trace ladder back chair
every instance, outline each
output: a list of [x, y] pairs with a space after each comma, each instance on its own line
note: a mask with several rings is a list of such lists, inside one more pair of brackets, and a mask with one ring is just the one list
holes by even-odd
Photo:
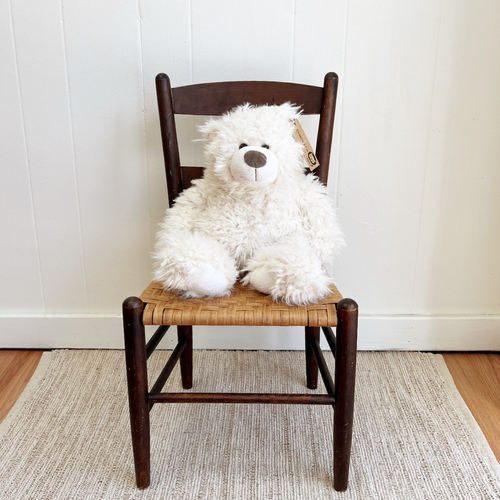
[[[155, 403], [229, 403], [318, 404], [334, 406], [334, 433], [333, 440], [334, 462], [334, 489], [341, 491], [347, 489], [352, 435], [356, 358], [358, 305], [351, 299], [344, 299], [333, 285], [331, 295], [317, 304], [309, 306], [290, 306], [276, 303], [269, 297], [237, 283], [230, 297], [183, 299], [171, 292], [165, 291], [160, 283], [153, 282], [139, 297], [128, 297], [123, 304], [123, 317], [131, 428], [137, 487], [148, 488], [150, 481], [150, 426], [149, 413]], [[183, 389], [192, 389], [193, 325], [268, 325], [285, 326], [296, 325], [305, 327], [305, 353], [307, 388], [317, 389], [319, 371], [328, 394], [271, 394], [163, 392], [161, 391], [178, 360], [180, 364]], [[243, 103], [278, 105], [289, 101], [301, 106], [304, 114], [320, 114], [316, 151], [320, 167], [314, 172], [323, 183], [327, 182], [338, 81], [336, 73], [327, 73], [323, 87], [286, 83], [253, 81], [210, 83], [171, 88], [168, 76], [160, 73], [156, 78], [156, 83], [169, 203], [171, 207], [177, 196], [203, 174], [202, 167], [181, 167], [177, 139], [174, 114], [217, 116], [222, 114]], [[178, 343], [157, 380], [149, 391], [147, 379], [147, 361], [171, 325], [177, 325]], [[334, 380], [330, 374], [319, 343], [321, 329], [335, 358]], [[159, 325], [158, 329], [146, 344], [145, 325]], [[336, 326], [336, 336], [331, 328]]]

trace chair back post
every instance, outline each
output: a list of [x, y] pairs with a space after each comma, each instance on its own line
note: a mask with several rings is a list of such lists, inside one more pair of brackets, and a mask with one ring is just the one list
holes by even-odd
[[161, 73], [156, 76], [156, 88], [159, 112], [160, 125], [166, 174], [169, 206], [172, 207], [175, 200], [182, 191], [182, 182], [180, 166], [180, 159], [177, 138], [174, 115], [172, 92], [169, 78], [165, 73]]
[[328, 177], [330, 157], [336, 102], [338, 83], [338, 74], [331, 72], [325, 75], [324, 82], [323, 95], [317, 140], [316, 151], [316, 155], [320, 165], [315, 171], [316, 176], [326, 185]]

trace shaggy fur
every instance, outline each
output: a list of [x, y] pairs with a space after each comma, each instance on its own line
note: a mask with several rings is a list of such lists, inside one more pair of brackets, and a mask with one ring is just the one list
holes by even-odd
[[[335, 210], [325, 188], [313, 174], [305, 175], [302, 148], [294, 139], [292, 120], [300, 114], [298, 108], [287, 103], [280, 106], [240, 106], [217, 120], [211, 119], [200, 129], [205, 140], [206, 166], [204, 176], [181, 194], [166, 215], [157, 236], [154, 279], [163, 283], [166, 289], [174, 290], [188, 297], [228, 295], [241, 272], [247, 272], [243, 282], [279, 301], [300, 305], [314, 303], [327, 295], [331, 281], [323, 266], [332, 260], [344, 243], [342, 234], [337, 224]], [[253, 168], [244, 162], [245, 153], [254, 150], [260, 152], [268, 162], [262, 168]]]

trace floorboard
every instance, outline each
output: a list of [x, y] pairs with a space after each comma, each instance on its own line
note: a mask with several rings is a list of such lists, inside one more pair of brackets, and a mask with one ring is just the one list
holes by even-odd
[[0, 422], [4, 419], [26, 386], [37, 367], [43, 353], [43, 351], [22, 350], [0, 350]]
[[474, 416], [489, 443], [491, 448], [497, 459], [500, 463], [500, 354], [472, 353], [442, 353], [459, 392]]

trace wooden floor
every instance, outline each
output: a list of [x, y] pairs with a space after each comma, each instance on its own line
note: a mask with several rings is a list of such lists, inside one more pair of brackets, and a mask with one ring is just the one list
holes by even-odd
[[17, 400], [32, 376], [39, 362], [43, 352], [42, 351], [20, 350], [0, 350], [0, 423], [4, 418]]
[[[458, 389], [482, 430], [498, 460], [500, 461], [500, 354], [464, 353], [447, 353], [443, 355], [453, 378]], [[35, 370], [41, 358], [42, 351], [18, 350], [0, 350], [0, 422], [4, 419], [25, 387]]]
[[500, 354], [470, 353], [442, 353], [456, 385], [460, 393], [477, 421], [498, 461], [500, 462]]

